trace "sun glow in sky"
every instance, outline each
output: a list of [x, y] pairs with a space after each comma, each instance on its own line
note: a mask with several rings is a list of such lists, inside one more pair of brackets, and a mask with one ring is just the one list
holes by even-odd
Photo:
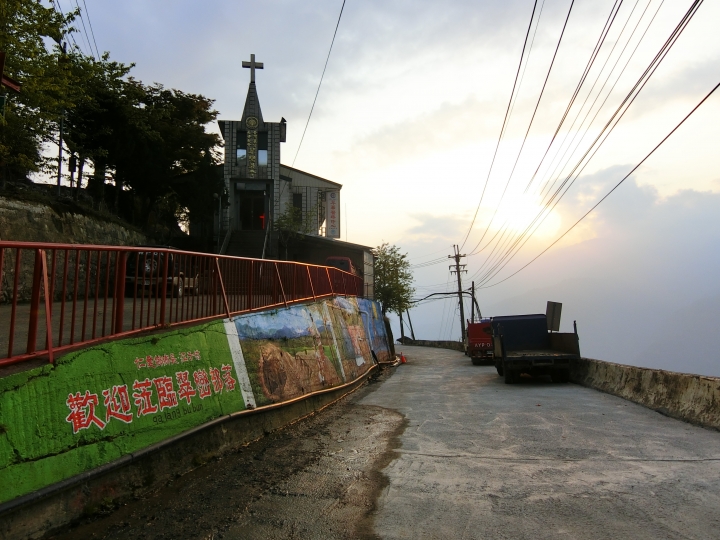
[[[519, 270], [558, 237], [639, 162], [720, 80], [720, 40], [716, 39], [720, 2], [705, 2], [603, 145], [572, 177], [573, 168], [693, 2], [689, 1], [640, 0], [623, 3], [588, 79], [546, 159], [541, 161], [613, 6], [613, 0], [577, 0], [527, 139], [526, 134], [571, 0], [545, 0], [531, 30], [531, 41], [504, 136], [489, 174], [534, 1], [348, 0], [315, 109], [295, 166], [342, 184], [343, 240], [374, 246], [384, 241], [398, 244], [416, 265], [451, 253], [453, 244], [462, 245], [483, 192], [483, 201], [464, 249], [468, 255], [487, 229], [505, 186], [509, 185], [486, 236], [509, 242], [531, 222], [554, 191], [568, 177], [569, 190], [532, 237], [491, 279], [481, 284], [503, 243], [467, 258], [467, 280], [487, 287]], [[564, 326], [578, 318], [587, 354], [636, 364], [654, 340], [653, 324], [661, 325], [660, 297], [680, 310], [703, 298], [720, 298], [718, 250], [720, 177], [717, 143], [720, 138], [720, 95], [715, 95], [594, 213], [550, 251], [513, 278], [480, 292], [489, 314], [544, 311], [544, 300], [565, 301]], [[250, 74], [239, 66], [253, 52], [266, 69], [257, 72], [257, 85], [264, 117], [270, 121], [289, 120], [282, 162], [293, 164], [340, 11], [342, 0], [242, 2], [221, 0], [201, 5], [189, 0], [103, 2], [86, 0], [98, 45], [116, 60], [136, 63], [135, 78], [212, 97], [222, 119], [240, 118]], [[448, 301], [417, 307], [413, 315], [415, 330], [427, 338], [459, 338], [459, 322], [453, 320], [456, 304]], [[450, 282], [446, 260], [415, 270], [417, 291], [442, 290]], [[639, 343], [634, 334], [615, 338], [625, 349], [600, 338], [619, 326], [619, 312], [625, 328], [647, 329]], [[693, 261], [693, 269], [675, 265], [674, 251]]]

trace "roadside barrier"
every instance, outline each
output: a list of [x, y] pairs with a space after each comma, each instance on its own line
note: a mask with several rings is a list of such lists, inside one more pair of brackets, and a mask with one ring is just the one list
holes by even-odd
[[337, 295], [363, 296], [362, 278], [335, 268], [293, 262], [264, 260], [189, 252], [159, 247], [129, 247], [0, 241], [0, 367], [37, 358], [45, 358], [52, 363], [55, 355], [113, 338], [126, 337], [145, 331], [195, 323]]

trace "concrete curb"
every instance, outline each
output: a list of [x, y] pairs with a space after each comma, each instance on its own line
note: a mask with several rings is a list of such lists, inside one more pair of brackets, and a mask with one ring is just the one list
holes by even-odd
[[571, 365], [571, 381], [575, 383], [626, 399], [645, 406], [667, 416], [705, 427], [720, 430], [720, 378], [681, 373], [619, 364], [591, 359], [582, 358]]

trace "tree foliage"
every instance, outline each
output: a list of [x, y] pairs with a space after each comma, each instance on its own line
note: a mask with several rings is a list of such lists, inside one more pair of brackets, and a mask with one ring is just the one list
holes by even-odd
[[56, 174], [57, 158], [46, 156], [45, 145], [59, 141], [60, 118], [64, 119], [64, 145], [68, 153], [76, 154], [81, 169], [86, 164], [95, 171], [88, 181], [88, 191], [96, 200], [137, 225], [143, 226], [165, 220], [167, 226], [177, 228], [177, 215], [200, 221], [202, 214], [213, 210], [213, 194], [223, 190], [214, 167], [219, 163], [220, 137], [204, 127], [217, 118], [212, 100], [200, 95], [167, 88], [160, 84], [145, 85], [129, 76], [133, 66], [111, 61], [108, 53], [97, 59], [85, 55], [77, 48], [62, 49], [57, 43], [66, 41], [75, 30], [72, 25], [79, 11], [63, 15], [39, 2], [24, 0], [1, 0], [0, 5], [0, 49], [7, 53], [5, 73], [22, 83], [22, 93], [10, 95], [4, 121], [0, 118], [0, 168], [8, 179], [21, 179], [32, 173]]
[[401, 253], [398, 247], [384, 243], [372, 250], [375, 256], [374, 277], [374, 283], [375, 299], [381, 303], [382, 313], [393, 312], [399, 314], [408, 309], [414, 292], [412, 285], [413, 278], [410, 269], [410, 265], [406, 254]]
[[62, 40], [72, 29], [71, 24], [76, 15], [72, 13], [64, 16], [38, 2], [23, 0], [1, 0], [0, 5], [0, 50], [6, 52], [5, 73], [22, 84], [21, 94], [9, 93], [5, 87], [0, 88], [0, 92], [8, 96], [4, 119], [0, 118], [0, 166], [7, 177], [14, 178], [23, 178], [30, 172], [37, 172], [47, 165], [42, 156], [42, 145], [53, 140], [57, 132], [61, 109], [71, 106], [76, 93], [65, 62], [61, 62], [62, 50], [53, 40]]

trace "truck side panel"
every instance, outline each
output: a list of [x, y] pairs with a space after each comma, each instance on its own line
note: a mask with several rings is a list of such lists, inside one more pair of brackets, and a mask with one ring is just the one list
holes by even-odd
[[502, 316], [492, 318], [493, 335], [502, 335], [505, 351], [533, 349], [545, 349], [549, 348], [549, 344], [547, 328], [547, 320], [545, 314], [538, 314], [534, 315]]

